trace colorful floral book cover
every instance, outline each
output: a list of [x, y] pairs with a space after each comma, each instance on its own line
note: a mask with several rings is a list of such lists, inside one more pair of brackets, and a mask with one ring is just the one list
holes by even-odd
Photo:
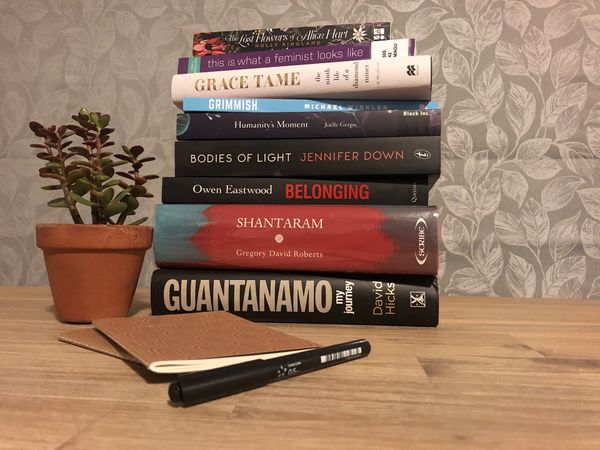
[[271, 28], [248, 30], [208, 32], [195, 33], [193, 41], [193, 56], [199, 56], [216, 55], [254, 51], [284, 49], [299, 47], [310, 47], [324, 45], [386, 40], [390, 39], [390, 22], [376, 22], [374, 23], [344, 24], [307, 27], [277, 28]]

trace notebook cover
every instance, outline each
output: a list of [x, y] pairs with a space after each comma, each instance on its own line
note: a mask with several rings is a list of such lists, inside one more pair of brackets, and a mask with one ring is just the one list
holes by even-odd
[[64, 331], [59, 333], [58, 338], [61, 341], [75, 345], [111, 356], [133, 362], [140, 363], [132, 356], [109, 339], [96, 329], [88, 327]]
[[94, 320], [92, 324], [124, 350], [147, 367], [154, 363], [164, 361], [187, 361], [247, 355], [259, 355], [277, 352], [282, 352], [318, 347], [315, 343], [288, 335], [263, 325], [246, 320], [224, 311], [216, 311], [176, 315], [154, 316], [138, 316], [122, 318], [109, 318]]

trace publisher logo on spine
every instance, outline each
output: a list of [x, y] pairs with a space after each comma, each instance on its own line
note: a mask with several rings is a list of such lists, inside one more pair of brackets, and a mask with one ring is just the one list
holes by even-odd
[[428, 227], [426, 222], [422, 217], [417, 220], [415, 227], [417, 231], [417, 249], [415, 253], [415, 257], [418, 264], [422, 265], [426, 262], [428, 255], [426, 249], [426, 238], [425, 234]]
[[426, 296], [425, 291], [410, 291], [410, 307], [421, 308], [425, 308], [426, 306]]
[[418, 74], [418, 65], [407, 65], [406, 68], [407, 69], [406, 72], [408, 76], [417, 76]]
[[415, 157], [422, 160], [426, 160], [431, 158], [431, 154], [429, 151], [421, 149], [418, 149], [414, 151], [414, 153]]

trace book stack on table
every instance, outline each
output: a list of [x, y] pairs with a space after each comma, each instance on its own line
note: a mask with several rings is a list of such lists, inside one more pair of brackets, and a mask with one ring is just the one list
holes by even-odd
[[436, 326], [438, 321], [438, 209], [428, 205], [429, 182], [440, 173], [440, 107], [431, 100], [431, 56], [417, 56], [414, 39], [391, 39], [389, 22], [294, 28], [198, 33], [194, 36], [193, 57], [182, 58], [172, 82], [172, 100], [184, 110], [177, 118], [177, 140], [175, 144], [175, 177], [163, 178], [162, 204], [156, 210], [154, 249], [158, 268], [152, 276], [151, 297], [153, 315], [224, 309], [255, 321]]

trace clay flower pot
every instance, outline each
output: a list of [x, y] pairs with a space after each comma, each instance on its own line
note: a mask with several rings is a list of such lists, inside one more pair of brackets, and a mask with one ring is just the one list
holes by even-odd
[[151, 246], [153, 228], [148, 226], [72, 224], [37, 224], [36, 229], [36, 244], [43, 252], [50, 285], [58, 320], [66, 322], [86, 323], [98, 318], [127, 316], [134, 295], [146, 250]]

